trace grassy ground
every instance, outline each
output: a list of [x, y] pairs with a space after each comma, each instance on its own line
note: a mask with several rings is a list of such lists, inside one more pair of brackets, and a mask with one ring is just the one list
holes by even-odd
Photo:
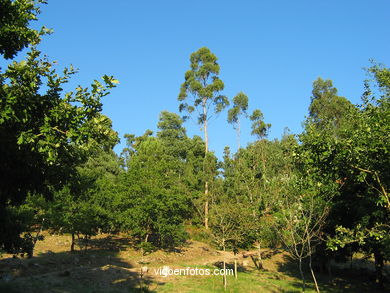
[[[297, 266], [288, 256], [285, 252], [280, 251], [262, 250], [265, 256], [264, 265], [265, 270], [261, 271], [256, 270], [250, 256], [251, 252], [240, 253], [236, 256], [229, 252], [218, 251], [204, 243], [195, 241], [189, 242], [188, 246], [176, 252], [169, 252], [158, 251], [142, 257], [139, 252], [131, 249], [127, 238], [116, 237], [104, 235], [97, 237], [90, 242], [90, 248], [86, 251], [80, 250], [70, 254], [70, 235], [50, 235], [46, 234], [45, 240], [37, 243], [34, 257], [30, 259], [14, 258], [4, 254], [0, 260], [0, 292], [8, 293], [27, 292], [52, 293], [133, 292], [140, 292], [144, 291], [155, 292], [301, 292], [301, 281], [297, 273]], [[322, 292], [385, 292], [377, 289], [370, 279], [367, 273], [359, 275], [359, 271], [343, 270], [339, 269], [337, 276], [332, 278], [318, 274], [319, 285]], [[238, 278], [227, 276], [227, 291], [224, 290], [221, 276], [163, 276], [156, 274], [155, 270], [167, 266], [173, 269], [199, 268], [213, 270], [220, 265], [223, 258], [227, 261], [229, 268], [233, 266], [234, 259], [237, 259], [239, 266]], [[306, 285], [306, 292], [315, 292], [313, 283], [309, 280]], [[306, 278], [310, 280], [310, 276], [306, 271]]]

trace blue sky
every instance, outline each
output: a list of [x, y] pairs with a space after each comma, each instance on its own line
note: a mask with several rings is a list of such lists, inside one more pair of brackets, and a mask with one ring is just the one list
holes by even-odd
[[[104, 113], [113, 120], [113, 127], [122, 137], [122, 144], [115, 148], [119, 153], [124, 145], [123, 135], [128, 132], [140, 135], [147, 129], [155, 130], [160, 110], [178, 112], [177, 96], [186, 71], [189, 67], [189, 55], [201, 47], [207, 46], [217, 55], [221, 69], [220, 77], [225, 83], [224, 94], [231, 98], [241, 90], [248, 95], [251, 110], [257, 108], [262, 110], [266, 122], [272, 124], [269, 138], [280, 138], [285, 127], [289, 127], [292, 133], [299, 133], [310, 101], [312, 82], [318, 77], [332, 79], [340, 94], [355, 103], [359, 102], [366, 76], [362, 68], [370, 65], [369, 58], [390, 66], [390, 27], [389, 23], [390, 4], [388, 0], [359, 1], [355, 0], [333, 1], [263, 1], [259, 0], [223, 1], [172, 1], [90, 0], [76, 1], [72, 0], [60, 1], [49, 0], [49, 4], [43, 6], [37, 25], [44, 25], [54, 29], [54, 34], [45, 38], [39, 48], [53, 60], [57, 60], [60, 68], [72, 64], [80, 70], [69, 86], [85, 85], [105, 74], [113, 75], [120, 81], [120, 85], [109, 96], [104, 98]], [[226, 144], [236, 151], [236, 138], [234, 130], [226, 123], [226, 111], [212, 121], [210, 127], [210, 148], [220, 157]], [[250, 136], [250, 122], [243, 122], [241, 140], [242, 147], [255, 139]], [[199, 126], [190, 121], [185, 124], [191, 137], [195, 134], [202, 135]]]

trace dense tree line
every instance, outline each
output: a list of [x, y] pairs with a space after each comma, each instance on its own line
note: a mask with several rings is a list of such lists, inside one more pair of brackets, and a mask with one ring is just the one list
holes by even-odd
[[[314, 281], [313, 259], [319, 259], [325, 263], [332, 258], [344, 259], [352, 253], [361, 252], [374, 257], [378, 283], [383, 284], [383, 264], [390, 259], [390, 200], [388, 192], [390, 181], [390, 72], [389, 68], [374, 63], [367, 71], [371, 78], [366, 81], [361, 103], [355, 106], [347, 99], [340, 96], [330, 80], [318, 79], [314, 81], [309, 111], [301, 134], [296, 135], [286, 132], [281, 139], [267, 140], [267, 134], [271, 125], [265, 122], [262, 111], [256, 109], [249, 115], [250, 97], [241, 92], [234, 97], [225, 119], [237, 130], [238, 150], [234, 153], [226, 146], [222, 161], [208, 147], [208, 123], [214, 114], [221, 113], [229, 106], [229, 99], [221, 93], [225, 86], [218, 76], [220, 69], [216, 56], [207, 48], [201, 48], [190, 56], [190, 66], [179, 92], [180, 110], [186, 113], [184, 117], [165, 111], [161, 112], [156, 133], [148, 130], [141, 136], [125, 134], [126, 146], [119, 156], [113, 150], [119, 139], [112, 127], [110, 119], [102, 114], [102, 99], [117, 82], [113, 77], [104, 76], [102, 83], [95, 80], [89, 89], [80, 87], [65, 94], [62, 87], [75, 73], [74, 68], [67, 68], [61, 73], [34, 47], [48, 30], [44, 28], [39, 32], [29, 28], [29, 21], [36, 19], [39, 10], [33, 1], [1, 1], [0, 53], [5, 61], [10, 60], [6, 70], [0, 73], [0, 219], [0, 248], [4, 252], [33, 254], [34, 243], [42, 238], [39, 232], [45, 229], [59, 233], [70, 233], [73, 239], [70, 249], [74, 250], [77, 237], [87, 246], [89, 238], [99, 233], [127, 233], [144, 253], [156, 249], [173, 249], [188, 240], [187, 225], [204, 226], [205, 235], [222, 249], [237, 250], [256, 246], [259, 250], [257, 266], [262, 269], [261, 248], [265, 246], [282, 246], [298, 261], [301, 278], [305, 280], [303, 267], [307, 262]], [[195, 113], [205, 137], [188, 137], [184, 125], [187, 118]], [[251, 131], [256, 140], [242, 148], [239, 137], [242, 131]], [[27, 58], [18, 62], [13, 59], [22, 48], [27, 48]], [[241, 119], [251, 119], [252, 130], [241, 129]]]

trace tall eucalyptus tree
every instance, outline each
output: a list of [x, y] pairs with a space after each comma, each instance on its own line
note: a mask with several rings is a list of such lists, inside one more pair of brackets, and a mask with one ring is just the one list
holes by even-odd
[[[197, 113], [198, 124], [202, 126], [204, 132], [205, 144], [205, 157], [209, 151], [209, 143], [208, 128], [210, 119], [216, 114], [220, 113], [229, 103], [227, 97], [219, 94], [224, 88], [224, 84], [218, 76], [220, 69], [216, 56], [207, 47], [203, 47], [190, 55], [190, 69], [185, 74], [185, 80], [181, 87], [178, 99], [181, 102], [179, 108], [180, 112], [186, 112], [185, 119], [188, 118], [195, 112]], [[209, 198], [209, 180], [206, 178], [204, 194], [205, 198], [204, 213], [204, 223], [207, 230], [208, 228]]]

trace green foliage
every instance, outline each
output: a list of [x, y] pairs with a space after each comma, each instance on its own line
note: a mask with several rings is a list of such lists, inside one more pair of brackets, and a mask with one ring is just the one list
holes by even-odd
[[234, 125], [238, 123], [239, 121], [239, 116], [244, 115], [246, 116], [247, 114], [246, 112], [248, 108], [248, 99], [247, 95], [242, 92], [239, 92], [233, 99], [233, 106], [228, 112], [228, 120], [227, 118], [228, 123], [230, 123]]
[[309, 120], [314, 123], [318, 127], [323, 127], [327, 124], [331, 124], [332, 126], [336, 128], [340, 127], [343, 122], [345, 122], [345, 114], [353, 107], [351, 103], [345, 98], [337, 95], [338, 90], [334, 87], [331, 80], [324, 80], [320, 78], [313, 82], [313, 88], [312, 92], [311, 103], [309, 107]]
[[[28, 52], [25, 60], [11, 62], [5, 71], [0, 74], [0, 149], [0, 175], [2, 179], [0, 183], [0, 248], [13, 247], [12, 241], [16, 242], [24, 225], [7, 232], [6, 220], [10, 205], [19, 206], [29, 193], [41, 194], [48, 198], [57, 190], [75, 180], [76, 167], [85, 162], [91, 151], [101, 148], [110, 149], [118, 142], [117, 134], [111, 128], [111, 120], [102, 114], [102, 98], [119, 82], [112, 77], [102, 76], [103, 82], [94, 81], [90, 89], [79, 86], [72, 92], [64, 93], [62, 88], [76, 72], [72, 67], [64, 69], [62, 73], [57, 73], [53, 63], [33, 47]], [[29, 45], [35, 45], [40, 41], [40, 36], [48, 32], [45, 28], [38, 32], [28, 27], [30, 21], [35, 20], [39, 10], [34, 1], [1, 1], [0, 52], [8, 59], [14, 57], [17, 52]]]
[[223, 249], [228, 248], [236, 249], [239, 247], [243, 247], [248, 240], [248, 232], [253, 229], [254, 223], [249, 210], [245, 204], [223, 199], [211, 210], [210, 217], [210, 225], [214, 241], [217, 246]]
[[46, 3], [46, 1], [41, 0], [37, 1], [27, 0], [0, 0], [0, 54], [4, 56], [5, 59], [12, 59], [20, 51], [30, 45], [35, 45], [39, 43], [41, 39], [41, 36], [52, 32], [43, 26], [40, 31], [29, 28], [30, 21], [34, 21], [37, 20], [37, 16], [40, 12], [40, 8], [36, 3]]
[[236, 129], [237, 133], [238, 147], [239, 150], [240, 146], [240, 116], [244, 115], [245, 117], [247, 116], [248, 104], [248, 98], [243, 92], [239, 92], [233, 99], [233, 106], [228, 112], [228, 117], [227, 119], [228, 123], [232, 124], [234, 129]]
[[[339, 142], [341, 149], [339, 154], [336, 158], [346, 174], [347, 181], [345, 183], [348, 189], [354, 189], [355, 193], [353, 210], [355, 214], [351, 221], [340, 223], [336, 230], [335, 238], [329, 240], [329, 246], [333, 249], [344, 246], [349, 243], [358, 243], [360, 248], [369, 253], [379, 249], [388, 256], [389, 246], [388, 236], [390, 229], [389, 225], [390, 205], [388, 190], [390, 183], [390, 179], [388, 170], [390, 145], [389, 146], [390, 121], [389, 84], [388, 69], [375, 65], [367, 71], [373, 74], [374, 80], [380, 89], [379, 98], [375, 97], [368, 82], [366, 82], [366, 90], [363, 97], [363, 103], [357, 111], [351, 111], [347, 117], [352, 122], [341, 131], [343, 138]], [[346, 193], [338, 204], [342, 204], [344, 200], [350, 200]]]
[[330, 204], [333, 194], [333, 189], [327, 187], [323, 188], [318, 181], [317, 185], [310, 178], [306, 177], [295, 177], [291, 178], [285, 195], [281, 197], [278, 203], [280, 206], [275, 216], [278, 227], [277, 231], [281, 239], [283, 244], [287, 247], [289, 252], [297, 259], [306, 257], [310, 255], [314, 252], [314, 247], [319, 243], [326, 218], [328, 215]]
[[267, 124], [262, 120], [264, 119], [263, 114], [259, 109], [255, 109], [257, 110], [254, 110], [250, 117], [250, 119], [252, 122], [252, 127], [251, 125], [252, 130], [251, 134], [256, 136], [260, 139], [261, 139], [267, 136], [267, 133], [269, 129], [271, 126], [271, 124]]
[[[321, 184], [321, 188], [330, 187], [337, 184], [325, 229], [328, 238], [327, 245], [330, 250], [334, 251], [338, 250], [339, 254], [361, 251], [369, 255], [374, 253], [377, 265], [377, 278], [380, 283], [382, 279], [381, 267], [384, 260], [388, 259], [389, 243], [388, 237], [389, 231], [389, 203], [388, 188], [390, 180], [388, 171], [389, 161], [389, 135], [390, 131], [389, 88], [388, 69], [378, 65], [373, 65], [367, 72], [372, 75], [373, 79], [365, 82], [365, 91], [363, 95], [363, 104], [355, 107], [337, 96], [337, 92], [330, 81], [317, 80], [314, 84], [313, 97], [311, 108], [311, 116], [307, 122], [305, 132], [300, 136], [302, 149], [297, 155], [303, 163], [300, 167]], [[372, 89], [376, 84], [379, 91], [375, 94]]]
[[180, 117], [179, 115], [166, 111], [162, 111], [160, 115], [159, 121], [157, 126], [160, 130], [157, 134], [158, 137], [165, 140], [169, 141], [173, 141], [182, 139], [186, 137], [186, 131], [184, 127], [183, 126], [183, 122], [184, 122]]
[[14, 206], [8, 205], [3, 209], [2, 224], [8, 229], [5, 229], [1, 237], [2, 241], [2, 245], [1, 250], [15, 255], [21, 253], [27, 253], [32, 256], [32, 251], [35, 243], [32, 234], [31, 227], [30, 223], [34, 223], [34, 216], [29, 210], [24, 207]]
[[[181, 103], [179, 107], [180, 112], [184, 111], [191, 115], [197, 108], [198, 112], [198, 120], [199, 124], [202, 124], [210, 118], [208, 110], [212, 104], [215, 107], [213, 112], [217, 113], [221, 112], [229, 103], [228, 99], [224, 96], [216, 94], [224, 89], [224, 83], [218, 78], [220, 68], [216, 57], [208, 48], [204, 47], [191, 54], [190, 59], [190, 67], [192, 68], [185, 73], [185, 82], [182, 84], [178, 98]], [[192, 95], [192, 101], [190, 104], [186, 102], [189, 98], [188, 94]], [[187, 118], [190, 116], [185, 116], [183, 117]]]
[[275, 237], [275, 233], [272, 229], [274, 224], [273, 215], [281, 208], [278, 204], [280, 198], [286, 190], [286, 185], [292, 175], [291, 156], [291, 146], [295, 146], [296, 142], [292, 137], [279, 141], [275, 141], [261, 140], [251, 144], [247, 148], [243, 148], [232, 157], [229, 152], [229, 149], [225, 149], [225, 153], [223, 165], [223, 193], [227, 198], [222, 197], [221, 201], [233, 201], [232, 205], [245, 206], [245, 212], [241, 210], [240, 213], [246, 214], [246, 219], [250, 224], [243, 228], [242, 240], [238, 242], [238, 246], [245, 248], [251, 247], [254, 243], [273, 246], [277, 244], [279, 240]]
[[140, 242], [152, 242], [156, 247], [171, 248], [183, 242], [186, 237], [184, 230], [183, 221], [187, 218], [189, 210], [188, 198], [185, 195], [185, 186], [180, 179], [183, 170], [180, 163], [179, 159], [169, 154], [163, 142], [156, 138], [150, 137], [136, 146], [136, 153], [131, 157], [126, 174], [124, 174], [123, 181], [124, 189], [120, 206], [118, 208], [122, 211], [120, 215], [120, 220], [123, 228], [139, 239]]
[[[107, 193], [106, 188], [111, 186], [120, 172], [119, 161], [113, 153], [101, 151], [97, 153], [92, 154], [88, 161], [77, 168], [77, 173], [73, 182], [57, 191], [53, 191], [53, 197], [49, 200], [38, 194], [28, 196], [24, 204], [18, 207], [18, 210], [28, 214], [30, 218], [24, 218], [23, 222], [26, 226], [23, 231], [33, 231], [32, 228], [47, 229], [60, 233], [70, 233], [77, 236], [84, 235], [86, 239], [97, 234], [99, 230], [106, 231], [112, 231], [116, 219], [113, 213], [113, 203], [115, 199]], [[32, 244], [35, 244], [36, 240], [32, 238]]]
[[51, 221], [51, 227], [64, 233], [81, 234], [88, 236], [92, 236], [97, 234], [100, 222], [100, 217], [99, 206], [94, 204], [93, 202], [87, 198], [79, 197], [71, 191], [70, 187], [64, 187], [63, 189], [55, 193], [49, 212], [49, 217]]

